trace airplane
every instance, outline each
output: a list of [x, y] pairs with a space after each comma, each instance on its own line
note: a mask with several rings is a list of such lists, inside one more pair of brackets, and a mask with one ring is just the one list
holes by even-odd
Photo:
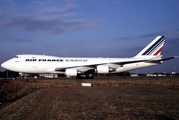
[[79, 78], [85, 76], [85, 78], [89, 78], [94, 79], [93, 75], [94, 73], [101, 74], [118, 73], [132, 70], [156, 65], [163, 63], [163, 61], [179, 57], [177, 56], [171, 57], [163, 59], [162, 60], [162, 55], [160, 55], [166, 39], [166, 36], [158, 36], [141, 51], [135, 56], [130, 58], [85, 58], [59, 57], [43, 55], [39, 55], [27, 54], [17, 55], [13, 58], [1, 64], [1, 66], [5, 69], [12, 71], [18, 72], [22, 74], [22, 73], [43, 74], [47, 73], [58, 74], [64, 74], [68, 77], [76, 76], [74, 77]]

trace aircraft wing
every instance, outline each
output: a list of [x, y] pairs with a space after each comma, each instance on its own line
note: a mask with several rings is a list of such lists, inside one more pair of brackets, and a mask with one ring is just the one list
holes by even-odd
[[55, 68], [55, 71], [60, 71], [65, 72], [66, 69], [75, 69], [79, 71], [83, 71], [83, 72], [96, 69], [97, 66], [100, 65], [104, 65], [108, 66], [112, 68], [116, 68], [122, 66], [126, 64], [141, 62], [157, 62], [173, 59], [179, 57], [177, 56], [171, 57], [162, 59], [158, 59], [162, 56], [160, 55], [161, 56], [157, 56], [151, 59], [139, 59], [137, 60], [133, 59], [126, 61], [116, 62], [102, 63], [94, 64], [79, 66], [64, 67], [62, 68]]
[[94, 69], [99, 65], [104, 65], [108, 66], [112, 68], [116, 68], [124, 65], [127, 64], [139, 62], [144, 62], [149, 60], [145, 60], [143, 59], [141, 60], [134, 60], [119, 62], [111, 62], [107, 63], [93, 64], [89, 65], [77, 66], [66, 67], [60, 68], [55, 68], [55, 71], [60, 71], [65, 72], [66, 69], [75, 69], [81, 71], [86, 71]]

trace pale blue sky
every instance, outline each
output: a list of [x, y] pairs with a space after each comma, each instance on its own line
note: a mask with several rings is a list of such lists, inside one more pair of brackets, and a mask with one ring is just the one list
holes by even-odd
[[[179, 55], [179, 6], [179, 0], [49, 0], [0, 0], [0, 41], [1, 45], [0, 50], [0, 63], [1, 63], [11, 58], [17, 54], [42, 54], [66, 57], [133, 57], [157, 36], [162, 35], [168, 36], [162, 52], [164, 58]], [[179, 72], [179, 59], [168, 61], [161, 65], [139, 70], [139, 72], [172, 72], [175, 66], [176, 71]], [[0, 68], [0, 72], [5, 69]]]

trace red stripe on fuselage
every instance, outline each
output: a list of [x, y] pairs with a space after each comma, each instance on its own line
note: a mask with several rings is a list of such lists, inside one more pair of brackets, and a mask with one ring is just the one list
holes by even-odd
[[158, 55], [161, 51], [163, 47], [162, 47], [153, 55]]

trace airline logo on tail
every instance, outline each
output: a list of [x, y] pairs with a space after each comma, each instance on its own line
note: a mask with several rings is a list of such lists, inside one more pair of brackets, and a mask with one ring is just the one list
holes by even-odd
[[166, 40], [166, 36], [159, 36], [157, 37], [147, 46], [136, 56], [155, 56], [160, 55], [162, 49], [165, 41]]

